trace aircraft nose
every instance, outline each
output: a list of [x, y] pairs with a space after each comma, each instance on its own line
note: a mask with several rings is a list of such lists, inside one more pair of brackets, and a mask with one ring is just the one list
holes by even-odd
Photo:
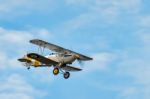
[[78, 59], [81, 57], [78, 55], [74, 55], [75, 58]]

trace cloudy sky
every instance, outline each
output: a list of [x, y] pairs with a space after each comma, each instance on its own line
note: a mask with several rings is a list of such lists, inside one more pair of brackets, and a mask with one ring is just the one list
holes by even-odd
[[[55, 98], [60, 99], [94, 99], [92, 98], [101, 99], [150, 99], [150, 23], [150, 0], [0, 0], [0, 72], [0, 99], [17, 99], [18, 97], [22, 99], [51, 99]], [[90, 62], [84, 63], [83, 70], [82, 72], [75, 73], [71, 73], [71, 77], [66, 81], [61, 74], [56, 77], [52, 75], [52, 68], [31, 68], [29, 71], [16, 60], [28, 52], [37, 52], [37, 47], [29, 43], [29, 39], [38, 38], [64, 47], [92, 57], [95, 59]], [[50, 53], [47, 49], [45, 53]], [[79, 66], [77, 63], [73, 65]]]

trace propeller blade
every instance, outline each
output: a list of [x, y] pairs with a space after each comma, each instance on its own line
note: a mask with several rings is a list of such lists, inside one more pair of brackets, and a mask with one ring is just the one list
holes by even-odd
[[84, 62], [78, 59], [77, 60], [81, 68], [82, 67], [83, 69], [84, 63]]
[[84, 61], [80, 60], [80, 56], [78, 55], [74, 55], [74, 56], [82, 69], [84, 64], [83, 62]]

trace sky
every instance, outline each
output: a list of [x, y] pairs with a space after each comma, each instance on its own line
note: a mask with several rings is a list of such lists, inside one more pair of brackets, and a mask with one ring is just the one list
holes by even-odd
[[[24, 99], [54, 99], [52, 98], [61, 99], [112, 99], [150, 99], [150, 48], [150, 0], [0, 0], [0, 73], [0, 99], [15, 99], [19, 98]], [[72, 72], [69, 79], [65, 80], [61, 74], [55, 77], [52, 73], [53, 68], [32, 68], [29, 70], [16, 60], [24, 56], [24, 54], [32, 52], [37, 52], [37, 47], [28, 42], [32, 39], [41, 39], [61, 46], [86, 55], [92, 57], [94, 61], [85, 62], [81, 72]], [[81, 66], [76, 63], [71, 65], [79, 67]], [[44, 54], [51, 53], [48, 49]]]

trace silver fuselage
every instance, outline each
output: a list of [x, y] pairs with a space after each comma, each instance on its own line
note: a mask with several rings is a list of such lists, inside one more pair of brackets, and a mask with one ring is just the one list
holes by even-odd
[[76, 59], [74, 55], [68, 54], [52, 54], [45, 56], [45, 57], [49, 59], [50, 59], [59, 63], [68, 64], [72, 64], [72, 61], [73, 63]]

